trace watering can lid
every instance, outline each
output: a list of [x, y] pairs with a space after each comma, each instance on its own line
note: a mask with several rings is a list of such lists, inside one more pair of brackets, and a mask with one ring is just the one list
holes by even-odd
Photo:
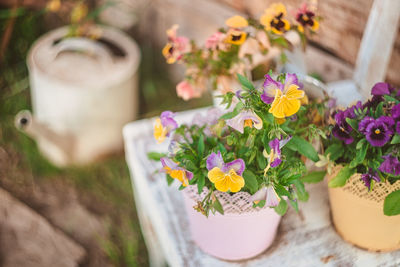
[[[87, 38], [77, 37], [62, 39], [68, 31], [68, 28], [62, 27], [43, 36], [34, 44], [29, 53], [28, 58], [28, 66], [31, 71], [38, 71], [52, 79], [71, 84], [78, 84], [84, 86], [99, 86], [104, 87], [127, 79], [133, 75], [136, 71], [139, 63], [140, 56], [138, 47], [133, 40], [121, 32], [107, 27], [102, 27], [102, 39], [98, 40], [94, 40]], [[110, 48], [119, 49], [117, 53], [108, 47], [107, 44], [114, 45]]]

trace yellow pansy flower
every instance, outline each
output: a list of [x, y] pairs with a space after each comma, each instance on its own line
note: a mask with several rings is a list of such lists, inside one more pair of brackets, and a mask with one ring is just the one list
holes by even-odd
[[225, 24], [230, 27], [233, 28], [243, 28], [248, 26], [248, 22], [244, 17], [237, 15], [232, 17], [231, 17], [225, 21]]
[[286, 16], [287, 10], [286, 12], [286, 7], [281, 3], [274, 3], [268, 8], [264, 11], [264, 15], [260, 17], [260, 22], [264, 27], [266, 31], [271, 31], [276, 34], [282, 34], [290, 29], [290, 24], [288, 20], [284, 18]]

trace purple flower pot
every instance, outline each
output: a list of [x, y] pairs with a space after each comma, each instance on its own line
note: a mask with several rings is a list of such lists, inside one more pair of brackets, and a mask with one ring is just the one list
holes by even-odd
[[189, 187], [183, 191], [185, 206], [189, 220], [192, 238], [197, 245], [205, 252], [215, 257], [226, 260], [241, 260], [251, 258], [261, 253], [271, 246], [275, 238], [277, 230], [281, 217], [271, 208], [254, 209], [248, 205], [250, 194], [242, 192], [237, 193], [232, 196], [228, 194], [220, 192], [215, 193], [218, 199], [219, 199], [225, 211], [224, 215], [217, 213], [214, 216], [211, 212], [208, 218], [202, 214], [193, 209], [197, 200], [193, 193], [194, 190]]

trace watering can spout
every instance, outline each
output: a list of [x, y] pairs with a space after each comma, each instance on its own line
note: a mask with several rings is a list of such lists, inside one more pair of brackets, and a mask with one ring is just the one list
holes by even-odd
[[75, 142], [73, 136], [66, 134], [60, 134], [55, 131], [51, 129], [45, 124], [37, 121], [32, 115], [30, 111], [26, 110], [21, 110], [15, 117], [15, 127], [19, 130], [23, 132], [35, 140], [38, 144], [40, 149], [47, 158], [54, 163], [59, 166], [63, 166], [71, 163], [74, 150]]

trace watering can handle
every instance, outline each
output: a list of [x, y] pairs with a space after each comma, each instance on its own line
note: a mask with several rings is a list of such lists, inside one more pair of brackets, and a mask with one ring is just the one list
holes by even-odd
[[113, 59], [109, 50], [103, 45], [93, 40], [86, 38], [76, 37], [67, 38], [62, 40], [58, 43], [52, 46], [53, 54], [53, 60], [56, 60], [57, 56], [61, 53], [65, 51], [80, 51], [96, 57], [101, 65], [104, 67], [110, 66], [113, 62]]

